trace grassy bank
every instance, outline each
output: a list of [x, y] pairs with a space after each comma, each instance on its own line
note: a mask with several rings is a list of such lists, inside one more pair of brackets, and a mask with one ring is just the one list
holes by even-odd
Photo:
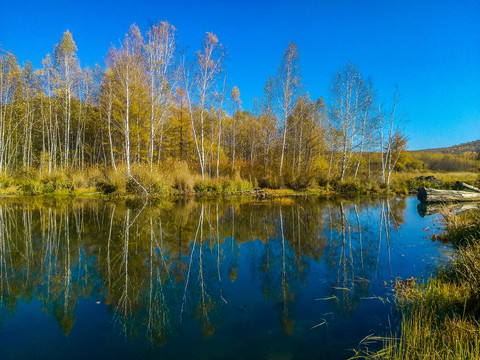
[[237, 176], [232, 178], [221, 178], [217, 181], [213, 180], [205, 180], [199, 175], [191, 172], [186, 164], [179, 163], [169, 168], [151, 171], [148, 166], [138, 165], [132, 166], [131, 176], [128, 176], [125, 168], [121, 167], [115, 169], [90, 168], [83, 172], [76, 171], [68, 173], [57, 171], [46, 174], [33, 171], [0, 178], [0, 195], [20, 195], [77, 196], [135, 196], [166, 197], [185, 195], [207, 196], [211, 195], [232, 194], [249, 190], [253, 190], [253, 185]]
[[[443, 213], [445, 232], [435, 239], [452, 242], [456, 250], [452, 259], [444, 266], [438, 268], [435, 277], [428, 280], [426, 284], [398, 282], [396, 287], [397, 293], [396, 298], [398, 309], [401, 315], [401, 329], [398, 333], [386, 338], [369, 338], [364, 342], [354, 358], [373, 359], [456, 359], [480, 359], [480, 325], [478, 321], [480, 314], [480, 209], [464, 213], [456, 214], [448, 210]], [[369, 351], [370, 340], [381, 340], [383, 345], [381, 350]]]
[[[191, 171], [185, 163], [177, 162], [152, 171], [146, 165], [136, 165], [132, 167], [131, 177], [126, 175], [126, 170], [122, 167], [115, 169], [90, 168], [83, 171], [41, 173], [37, 171], [26, 172], [6, 177], [0, 177], [0, 195], [99, 196], [142, 196], [147, 195], [151, 197], [192, 196], [223, 196], [240, 195], [244, 192], [259, 188], [258, 183], [255, 179], [246, 180], [241, 178], [238, 174], [228, 177], [222, 177], [218, 180], [212, 179], [202, 179], [201, 175]], [[347, 178], [342, 181], [335, 179], [326, 180], [321, 178], [311, 182], [303, 188], [289, 188], [287, 184], [282, 187], [271, 189], [264, 189], [274, 196], [290, 196], [298, 194], [312, 194], [322, 196], [354, 196], [386, 194], [408, 195], [421, 186], [448, 189], [456, 188], [455, 182], [459, 181], [474, 184], [478, 178], [478, 173], [400, 173], [393, 176], [390, 186], [385, 186], [379, 178]], [[434, 175], [437, 180], [433, 181], [423, 180], [418, 177]]]
[[[470, 184], [475, 184], [479, 182], [479, 175], [475, 172], [434, 172], [412, 173], [406, 173], [402, 172], [394, 175], [391, 185], [391, 189], [397, 193], [408, 193], [420, 187], [426, 187], [450, 190], [464, 190], [455, 185], [458, 180]], [[425, 180], [432, 175], [436, 179], [433, 181]]]

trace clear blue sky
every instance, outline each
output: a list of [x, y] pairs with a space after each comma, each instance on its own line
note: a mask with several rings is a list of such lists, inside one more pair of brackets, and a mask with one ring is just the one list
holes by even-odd
[[260, 96], [267, 78], [274, 74], [284, 50], [290, 40], [295, 40], [300, 50], [304, 87], [315, 98], [322, 96], [328, 100], [328, 84], [334, 72], [349, 60], [357, 64], [365, 75], [371, 75], [379, 91], [379, 98], [385, 102], [390, 100], [394, 84], [398, 84], [402, 95], [401, 109], [407, 120], [405, 130], [409, 138], [409, 149], [415, 149], [445, 146], [480, 139], [480, 0], [426, 1], [375, 1], [369, 0], [333, 1], [180, 1], [170, 0], [104, 1], [76, 0], [38, 1], [0, 0], [0, 43], [3, 48], [16, 54], [21, 64], [30, 59], [37, 68], [47, 52], [52, 52], [53, 47], [67, 28], [71, 31], [78, 47], [78, 54], [82, 65], [102, 64], [110, 44], [117, 44], [133, 22], [143, 29], [156, 20], [167, 20], [178, 29], [179, 41], [193, 51], [197, 49], [207, 30], [216, 33], [229, 52], [228, 68], [230, 75], [230, 84], [239, 86], [245, 109], [249, 109], [253, 95]]

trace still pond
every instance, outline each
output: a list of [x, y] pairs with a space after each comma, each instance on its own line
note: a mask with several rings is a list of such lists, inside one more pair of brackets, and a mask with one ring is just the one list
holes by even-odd
[[0, 203], [0, 359], [345, 359], [353, 355], [350, 350], [369, 334], [386, 335], [398, 327], [399, 317], [395, 310], [393, 284], [396, 278], [426, 278], [451, 252], [448, 246], [430, 240], [431, 232], [439, 231], [438, 216], [419, 217], [415, 198], [396, 198], [322, 201], [317, 199], [287, 199], [259, 202], [242, 200], [197, 202], [192, 199], [165, 203], [153, 203], [75, 199], [37, 199], [3, 199]]

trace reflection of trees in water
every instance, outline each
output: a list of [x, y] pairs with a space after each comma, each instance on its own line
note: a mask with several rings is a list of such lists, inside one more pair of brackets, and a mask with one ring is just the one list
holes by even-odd
[[91, 283], [88, 278], [87, 259], [79, 246], [75, 246], [81, 237], [79, 229], [72, 228], [70, 221], [75, 217], [79, 225], [83, 220], [81, 209], [70, 207], [66, 205], [53, 209], [38, 208], [33, 206], [16, 204], [12, 206], [4, 205], [0, 206], [0, 295], [2, 305], [13, 311], [20, 297], [28, 301], [33, 297], [37, 297], [42, 302], [44, 311], [54, 316], [64, 332], [68, 334], [71, 330], [75, 321], [74, 312], [79, 297], [83, 295], [89, 296], [92, 292]]
[[336, 204], [329, 204], [326, 208], [326, 216], [328, 220], [326, 231], [329, 244], [325, 259], [328, 266], [337, 274], [331, 286], [330, 298], [335, 300], [334, 305], [343, 314], [347, 316], [351, 314], [359, 304], [360, 300], [368, 294], [371, 282], [377, 279], [379, 267], [383, 259], [381, 251], [386, 251], [389, 276], [381, 281], [392, 281], [392, 273], [390, 252], [391, 248], [391, 231], [396, 231], [403, 222], [403, 214], [406, 204], [404, 199], [389, 198], [391, 199], [379, 199], [370, 203], [359, 204], [346, 201], [340, 201]]
[[156, 225], [152, 216], [149, 217], [150, 233], [149, 264], [148, 291], [148, 303], [147, 310], [148, 316], [146, 322], [146, 328], [147, 335], [155, 345], [159, 346], [165, 344], [170, 333], [171, 320], [166, 298], [165, 291], [168, 284], [167, 280], [170, 278], [170, 271], [166, 261], [165, 246], [163, 240], [163, 231], [161, 218], [158, 219]]
[[[308, 256], [299, 254], [303, 244], [302, 240], [303, 226], [294, 206], [286, 211], [281, 207], [265, 214], [263, 218], [265, 241], [262, 245], [258, 262], [258, 275], [261, 281], [263, 294], [268, 302], [272, 303], [278, 315], [285, 334], [292, 334], [295, 323], [293, 315], [295, 304], [302, 287], [305, 283], [305, 277], [309, 261]], [[275, 228], [271, 229], [270, 224], [275, 224]], [[286, 237], [290, 232], [291, 238]], [[294, 251], [296, 246], [299, 251]], [[275, 235], [273, 239], [270, 234]]]
[[236, 294], [226, 292], [223, 281], [236, 282], [240, 270], [240, 247], [247, 258], [251, 276], [260, 280], [262, 294], [275, 310], [286, 335], [292, 333], [297, 303], [313, 261], [320, 262], [325, 251], [325, 261], [335, 274], [332, 292], [338, 299], [337, 305], [344, 314], [351, 313], [368, 290], [369, 282], [376, 276], [382, 247], [390, 248], [390, 231], [403, 222], [404, 202], [393, 200], [379, 200], [370, 204], [358, 204], [347, 202], [320, 204], [310, 201], [224, 204], [220, 203], [199, 204], [192, 201], [182, 201], [175, 205], [169, 203], [158, 206], [148, 203], [132, 204], [79, 200], [23, 205], [14, 201], [0, 205], [0, 302], [8, 311], [13, 312], [20, 298], [28, 299], [35, 297], [41, 300], [45, 312], [53, 316], [67, 335], [75, 323], [74, 311], [80, 297], [102, 299], [112, 313], [120, 331], [130, 338], [142, 333], [157, 347], [164, 344], [193, 319], [198, 322], [205, 338], [211, 336], [224, 320], [229, 300]]
[[[217, 230], [219, 225], [218, 212], [217, 206], [214, 211], [210, 205], [200, 205], [200, 211], [197, 228], [194, 235], [190, 252], [187, 272], [180, 311], [180, 322], [182, 322], [185, 311], [189, 310], [193, 317], [198, 320], [204, 337], [208, 339], [214, 332], [215, 328], [219, 326], [222, 317], [221, 310], [223, 303], [225, 303], [221, 281], [221, 268], [222, 250], [219, 245], [220, 237]], [[212, 220], [213, 215], [215, 218], [215, 228]], [[227, 246], [224, 242], [223, 247]]]

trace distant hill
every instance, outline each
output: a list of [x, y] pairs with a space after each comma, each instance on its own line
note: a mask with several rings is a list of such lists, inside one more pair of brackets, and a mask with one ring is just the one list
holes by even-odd
[[417, 150], [417, 151], [433, 153], [456, 154], [461, 154], [467, 152], [480, 152], [480, 140], [475, 140], [477, 141], [474, 141], [448, 147], [429, 149], [421, 150]]

